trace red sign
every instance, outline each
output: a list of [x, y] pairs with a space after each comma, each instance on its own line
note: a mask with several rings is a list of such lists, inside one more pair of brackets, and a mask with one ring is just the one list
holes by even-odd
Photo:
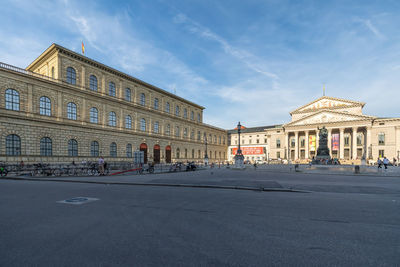
[[[263, 147], [241, 147], [242, 153], [244, 155], [257, 155], [264, 154], [263, 149]], [[232, 150], [232, 154], [235, 155], [236, 155], [237, 151], [238, 148], [233, 148]]]

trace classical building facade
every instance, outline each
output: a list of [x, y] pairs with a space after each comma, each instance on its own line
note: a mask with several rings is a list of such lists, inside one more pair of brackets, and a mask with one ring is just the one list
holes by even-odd
[[[362, 160], [369, 161], [376, 161], [378, 157], [386, 157], [393, 161], [395, 157], [398, 161], [400, 154], [400, 118], [379, 118], [375, 116], [364, 115], [362, 110], [366, 103], [324, 96], [289, 113], [293, 119], [288, 123], [281, 125], [268, 126], [264, 127], [263, 134], [267, 137], [267, 155], [266, 160], [271, 159], [288, 159], [298, 162], [307, 162], [315, 156], [318, 148], [318, 129], [324, 126], [328, 129], [328, 146], [330, 150], [331, 157], [340, 159], [342, 163], [355, 164], [360, 164]], [[235, 131], [229, 131], [230, 146], [234, 146], [234, 143], [237, 138]], [[258, 130], [257, 133], [261, 135], [262, 132]], [[229, 158], [233, 155], [229, 154]]]
[[0, 130], [1, 136], [0, 161], [15, 162], [22, 160], [29, 162], [62, 162], [86, 160], [94, 160], [101, 156], [113, 161], [131, 161], [134, 151], [140, 150], [144, 152], [146, 161], [162, 162], [181, 161], [199, 161], [204, 159], [206, 139], [208, 144], [208, 156], [211, 162], [226, 160], [227, 142], [227, 131], [203, 123], [203, 107], [70, 50], [58, 45], [53, 44], [24, 70], [4, 63], [0, 63]]

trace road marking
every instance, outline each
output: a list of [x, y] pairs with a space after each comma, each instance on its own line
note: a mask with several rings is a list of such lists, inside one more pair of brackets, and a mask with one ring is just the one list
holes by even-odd
[[79, 205], [95, 201], [99, 200], [98, 198], [82, 197], [74, 197], [69, 199], [58, 201], [57, 202], [57, 203], [70, 204], [75, 205]]

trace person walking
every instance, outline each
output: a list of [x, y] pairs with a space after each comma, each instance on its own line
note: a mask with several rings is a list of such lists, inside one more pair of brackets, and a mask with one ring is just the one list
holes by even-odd
[[99, 173], [100, 176], [104, 176], [104, 164], [105, 162], [103, 157], [101, 156], [98, 161], [98, 165]]
[[379, 157], [377, 161], [378, 166], [378, 170], [382, 168], [382, 161]]
[[389, 161], [386, 157], [384, 157], [383, 162], [383, 164], [385, 168], [386, 171], [387, 169], [387, 167], [390, 162]]

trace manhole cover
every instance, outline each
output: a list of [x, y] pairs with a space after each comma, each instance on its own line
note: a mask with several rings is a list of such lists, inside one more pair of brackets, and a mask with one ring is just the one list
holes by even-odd
[[96, 198], [84, 197], [74, 197], [65, 200], [57, 201], [57, 203], [69, 204], [78, 205], [79, 205], [95, 201], [100, 200]]

